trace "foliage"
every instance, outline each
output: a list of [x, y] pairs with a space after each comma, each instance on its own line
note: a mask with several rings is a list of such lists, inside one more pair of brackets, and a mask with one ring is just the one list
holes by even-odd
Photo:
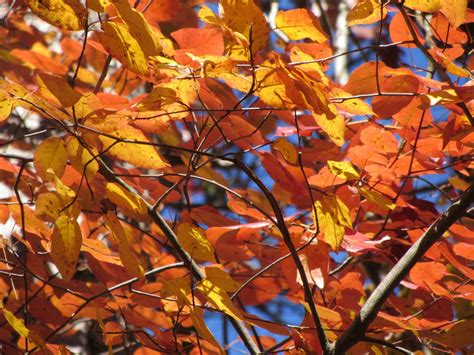
[[[474, 276], [471, 265], [474, 260], [473, 209], [474, 87], [470, 80], [474, 62], [469, 55], [473, 14], [465, 0], [436, 1], [356, 0], [348, 11], [342, 2], [324, 2], [328, 7], [278, 9], [278, 2], [257, 3], [252, 0], [222, 0], [218, 2], [158, 0], [129, 2], [125, 0], [10, 0], [0, 28], [0, 223], [4, 223], [0, 261], [0, 342], [7, 351], [68, 353], [72, 351], [155, 353], [221, 353], [235, 348], [249, 352], [388, 354], [394, 352], [472, 352]], [[283, 318], [288, 309], [296, 309], [294, 317]], [[347, 83], [339, 77], [345, 71], [349, 74]]]

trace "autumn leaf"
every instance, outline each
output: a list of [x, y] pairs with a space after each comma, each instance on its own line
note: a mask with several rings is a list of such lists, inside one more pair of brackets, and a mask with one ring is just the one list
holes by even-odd
[[106, 22], [102, 24], [103, 32], [98, 33], [98, 39], [105, 49], [114, 57], [131, 70], [139, 74], [148, 74], [147, 60], [145, 54], [140, 46], [139, 42], [135, 39], [126, 26], [113, 22]]
[[105, 12], [107, 8], [110, 4], [109, 0], [88, 0], [87, 3], [88, 8], [100, 13], [101, 12]]
[[107, 228], [115, 239], [118, 244], [120, 258], [126, 270], [129, 274], [139, 278], [144, 278], [144, 270], [135, 254], [132, 249], [129, 241], [129, 237], [120, 222], [116, 216], [112, 211], [108, 211], [103, 217]]
[[207, 340], [219, 349], [220, 354], [224, 354], [226, 353], [219, 343], [217, 341], [207, 326], [204, 320], [204, 315], [202, 309], [198, 307], [194, 307], [193, 311], [191, 313], [192, 322], [198, 333], [201, 337]]
[[[219, 2], [223, 10], [223, 16], [221, 20], [225, 27], [229, 28], [234, 36], [234, 42], [229, 48], [231, 52], [229, 55], [235, 59], [245, 58], [249, 57], [248, 52], [251, 41], [252, 43], [252, 52], [255, 53], [265, 48], [268, 38], [269, 31], [267, 22], [261, 9], [255, 5], [254, 0], [223, 0]], [[207, 17], [210, 17], [207, 11]]]
[[63, 107], [67, 107], [72, 106], [79, 101], [82, 95], [69, 86], [66, 82], [62, 77], [40, 73], [37, 78], [37, 80], [40, 86], [40, 90], [47, 93], [47, 96], [51, 96], [60, 103]]
[[69, 137], [66, 141], [66, 150], [71, 164], [81, 175], [85, 173], [86, 177], [91, 180], [92, 180], [99, 169], [99, 163], [95, 158], [98, 154], [96, 149], [92, 147], [86, 149], [77, 138], [73, 137]]
[[394, 203], [384, 196], [376, 191], [367, 189], [363, 187], [360, 187], [359, 190], [360, 192], [367, 200], [376, 204], [380, 207], [392, 210], [396, 208], [396, 206]]
[[159, 169], [169, 166], [158, 154], [154, 146], [150, 145], [150, 142], [146, 136], [139, 130], [131, 127], [126, 127], [128, 128], [109, 132], [109, 134], [117, 138], [112, 138], [108, 136], [99, 136], [104, 146], [104, 150], [116, 158], [130, 163], [136, 166], [151, 169]]
[[68, 282], [72, 277], [76, 271], [76, 266], [82, 243], [82, 237], [79, 225], [75, 219], [65, 215], [60, 215], [56, 221], [51, 241], [51, 256], [55, 264], [58, 268], [64, 280]]
[[237, 320], [242, 321], [243, 317], [240, 311], [232, 302], [226, 291], [219, 286], [221, 285], [213, 283], [210, 279], [204, 279], [198, 284], [197, 288], [216, 309], [232, 317]]
[[354, 168], [352, 164], [348, 161], [338, 162], [330, 160], [328, 160], [327, 164], [328, 162], [329, 171], [338, 177], [350, 180], [359, 179], [360, 175], [359, 174]]
[[0, 91], [0, 124], [4, 121], [8, 119], [12, 110], [13, 106], [13, 101], [7, 94]]
[[287, 161], [292, 164], [296, 164], [298, 160], [298, 152], [294, 145], [293, 145], [286, 140], [281, 138], [279, 138], [274, 142], [273, 147], [275, 149], [281, 152], [281, 153], [285, 159]]
[[296, 40], [309, 39], [317, 43], [323, 43], [327, 41], [328, 37], [322, 28], [318, 18], [310, 11], [306, 9], [294, 9], [296, 10], [280, 11], [275, 18], [276, 28], [280, 30], [286, 34], [290, 40]]
[[38, 175], [45, 181], [51, 180], [51, 176], [47, 172], [48, 168], [53, 171], [55, 176], [61, 177], [64, 173], [67, 162], [67, 153], [64, 142], [61, 138], [51, 137], [40, 144], [35, 152], [34, 163]]
[[77, 31], [81, 30], [84, 28], [87, 12], [83, 5], [77, 0], [69, 0], [65, 1], [61, 0], [49, 0], [45, 1], [37, 0], [27, 0], [26, 2], [33, 12], [43, 20], [55, 26], [66, 30]]
[[[0, 302], [0, 307], [2, 311], [3, 315], [8, 323], [19, 335], [24, 337], [30, 340], [37, 346], [44, 350], [45, 350], [45, 342], [34, 330], [28, 329], [25, 325], [23, 320], [18, 318], [3, 305], [3, 302]], [[47, 350], [46, 353], [50, 353]]]
[[185, 222], [181, 224], [177, 227], [177, 236], [179, 241], [182, 246], [194, 259], [206, 261], [215, 261], [214, 252], [214, 248], [207, 239], [204, 232], [201, 228], [192, 226], [190, 223]]
[[106, 195], [108, 199], [118, 206], [122, 207], [133, 212], [141, 215], [145, 215], [148, 213], [148, 209], [143, 199], [128, 191], [123, 188], [119, 185], [115, 183], [108, 183], [106, 186]]
[[127, 25], [127, 29], [133, 39], [137, 41], [145, 57], [157, 55], [161, 52], [161, 46], [158, 40], [158, 37], [146, 20], [143, 14], [130, 6], [129, 2], [125, 0], [114, 0], [112, 3], [117, 10], [118, 14]]
[[467, 0], [406, 0], [403, 5], [412, 9], [424, 12], [432, 13], [438, 11], [442, 12], [453, 26], [455, 28], [457, 28], [466, 21], [467, 11]]
[[387, 13], [386, 7], [381, 7], [380, 1], [376, 0], [359, 0], [357, 4], [351, 9], [347, 16], [347, 20], [348, 26], [358, 25], [365, 24], [371, 24], [380, 21], [384, 19]]
[[334, 250], [338, 250], [343, 240], [346, 227], [352, 228], [350, 212], [346, 205], [336, 195], [326, 195], [320, 200], [316, 201], [313, 211], [313, 217], [315, 225], [319, 227], [324, 234], [324, 239]]

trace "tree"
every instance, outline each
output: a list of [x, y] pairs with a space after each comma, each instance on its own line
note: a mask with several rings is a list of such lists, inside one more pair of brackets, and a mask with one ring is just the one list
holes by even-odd
[[437, 1], [325, 1], [285, 3], [241, 0], [202, 1], [12, 0], [4, 8], [0, 38], [0, 156], [2, 247], [0, 262], [0, 343], [7, 353], [38, 352], [208, 353], [229, 351], [343, 354], [350, 353], [472, 352], [474, 275], [471, 265], [474, 259], [473, 110], [471, 12], [465, 0]]

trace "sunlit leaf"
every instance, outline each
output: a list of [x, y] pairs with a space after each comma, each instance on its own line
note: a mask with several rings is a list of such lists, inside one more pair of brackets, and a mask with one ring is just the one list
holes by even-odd
[[61, 138], [51, 137], [40, 144], [36, 150], [34, 158], [34, 163], [37, 173], [43, 180], [48, 181], [52, 178], [47, 173], [48, 168], [52, 170], [56, 176], [61, 177], [64, 173], [67, 162], [67, 153], [64, 142]]
[[27, 0], [26, 2], [35, 14], [45, 21], [57, 27], [67, 30], [76, 31], [83, 30], [87, 14], [86, 10], [79, 0], [69, 0], [65, 1], [61, 0], [48, 0], [44, 1], [38, 0]]
[[316, 201], [313, 211], [314, 224], [319, 226], [324, 235], [324, 239], [334, 250], [338, 250], [343, 240], [346, 227], [352, 228], [351, 216], [348, 208], [336, 195], [327, 195], [320, 200]]
[[111, 131], [110, 135], [117, 138], [112, 138], [108, 136], [101, 136], [100, 139], [103, 142], [104, 148], [107, 152], [118, 159], [128, 162], [138, 167], [153, 169], [159, 169], [169, 166], [158, 154], [154, 146], [150, 145], [148, 139], [140, 130], [129, 127], [123, 130]]
[[46, 92], [58, 101], [63, 107], [67, 107], [72, 106], [83, 96], [68, 85], [64, 77], [62, 77], [40, 73], [37, 79], [41, 89]]
[[101, 43], [110, 54], [131, 70], [140, 74], [144, 74], [148, 73], [147, 61], [144, 53], [138, 42], [128, 30], [126, 26], [113, 22], [105, 22], [102, 26], [104, 32], [98, 33], [98, 37]]
[[144, 274], [144, 270], [135, 254], [132, 249], [129, 240], [129, 238], [125, 230], [116, 216], [111, 210], [107, 214], [103, 216], [106, 226], [115, 239], [118, 244], [120, 258], [125, 268], [130, 275], [140, 278], [143, 278]]
[[183, 248], [194, 258], [198, 260], [207, 261], [215, 261], [214, 253], [214, 249], [212, 245], [206, 238], [204, 230], [198, 227], [193, 226], [189, 223], [186, 222], [181, 224], [177, 227], [177, 236], [180, 243]]
[[[91, 147], [87, 149], [80, 143], [78, 139], [74, 137], [70, 137], [66, 142], [66, 150], [70, 161], [72, 166], [81, 174], [85, 174], [88, 179], [93, 179], [95, 175], [99, 169], [99, 164], [95, 158], [97, 155], [96, 149]], [[94, 154], [92, 156], [91, 152]]]
[[191, 316], [194, 326], [201, 337], [207, 340], [219, 349], [220, 354], [224, 354], [226, 353], [219, 343], [217, 341], [212, 333], [209, 329], [204, 320], [204, 315], [202, 309], [198, 307], [194, 307], [193, 311], [191, 312]]
[[143, 199], [128, 191], [123, 188], [119, 185], [115, 183], [107, 183], [106, 188], [106, 195], [108, 199], [118, 206], [122, 207], [133, 212], [141, 215], [145, 215], [148, 213], [148, 209]]
[[287, 141], [286, 139], [278, 138], [273, 145], [273, 148], [281, 152], [281, 153], [285, 159], [287, 161], [292, 164], [296, 164], [298, 160], [298, 152], [295, 146]]
[[118, 14], [124, 21], [128, 27], [128, 31], [133, 39], [137, 41], [145, 57], [157, 55], [161, 52], [161, 47], [159, 43], [157, 34], [153, 30], [146, 20], [143, 14], [130, 6], [129, 2], [126, 0], [114, 0], [112, 3], [117, 10]]
[[224, 12], [224, 15], [222, 19], [223, 23], [235, 32], [243, 35], [248, 42], [252, 41], [252, 51], [255, 52], [265, 48], [267, 42], [269, 30], [268, 27], [267, 22], [261, 9], [255, 4], [254, 0], [222, 0], [220, 3]]
[[0, 302], [0, 307], [2, 311], [3, 315], [8, 323], [19, 335], [24, 337], [30, 340], [37, 346], [44, 350], [45, 350], [45, 343], [43, 339], [33, 330], [28, 329], [25, 325], [23, 319], [17, 318], [14, 314], [4, 307], [3, 302]]
[[219, 285], [214, 284], [211, 280], [205, 279], [198, 284], [197, 288], [216, 309], [232, 317], [237, 320], [244, 320], [240, 311], [232, 302], [226, 291], [220, 288]]
[[330, 172], [337, 176], [341, 178], [348, 179], [348, 180], [359, 179], [360, 175], [359, 174], [354, 168], [350, 161], [346, 161], [338, 162], [330, 160], [328, 160], [328, 167]]
[[309, 39], [317, 43], [323, 43], [327, 41], [328, 37], [322, 28], [318, 18], [310, 11], [306, 9], [293, 9], [295, 10], [281, 11], [277, 14], [275, 21], [277, 29], [282, 31], [292, 40], [296, 40]]
[[376, 191], [367, 189], [363, 187], [362, 187], [360, 188], [359, 189], [360, 193], [369, 201], [374, 203], [383, 208], [384, 208], [392, 210], [396, 208], [396, 206], [394, 203], [384, 196]]
[[82, 237], [79, 225], [75, 219], [65, 215], [60, 215], [58, 219], [56, 220], [51, 242], [51, 256], [55, 264], [58, 268], [64, 280], [69, 281], [76, 271], [76, 266], [80, 251], [82, 242]]
[[378, 0], [359, 0], [357, 4], [351, 9], [347, 16], [348, 25], [351, 26], [356, 25], [367, 24], [371, 24], [380, 21], [384, 19], [387, 13], [386, 7], [381, 7], [381, 2]]

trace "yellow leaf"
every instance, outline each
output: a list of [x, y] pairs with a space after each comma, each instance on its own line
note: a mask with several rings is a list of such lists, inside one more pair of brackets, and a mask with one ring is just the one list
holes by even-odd
[[287, 139], [278, 138], [273, 144], [273, 148], [281, 152], [285, 160], [292, 164], [296, 164], [298, 160], [298, 152], [295, 146], [286, 140]]
[[45, 21], [55, 26], [66, 30], [77, 31], [83, 30], [87, 12], [83, 5], [77, 0], [69, 0], [65, 1], [59, 0], [26, 0], [27, 4], [35, 14]]
[[86, 149], [80, 143], [77, 138], [73, 137], [68, 137], [66, 144], [66, 148], [69, 159], [73, 168], [81, 174], [85, 174], [88, 179], [92, 180], [99, 169], [99, 163], [93, 157], [98, 155], [97, 151], [91, 147], [90, 149], [94, 154], [94, 156]]
[[219, 267], [214, 266], [205, 267], [205, 272], [206, 278], [223, 290], [227, 292], [234, 292], [240, 287], [239, 283], [235, 282], [229, 274], [224, 270]]
[[[170, 118], [175, 119], [184, 118], [188, 116], [188, 112], [189, 106], [197, 99], [197, 90], [199, 89], [199, 85], [196, 81], [189, 79], [172, 80], [171, 82], [161, 83], [154, 87], [148, 96], [140, 103], [139, 108], [141, 110], [147, 110], [145, 111], [160, 109], [169, 113]], [[169, 125], [164, 125], [163, 128], [167, 129]]]
[[384, 6], [381, 12], [381, 5], [379, 0], [359, 0], [355, 7], [351, 9], [347, 16], [347, 20], [348, 26], [358, 25], [365, 24], [371, 24], [382, 20], [386, 16], [387, 12], [386, 8]]
[[88, 8], [92, 9], [92, 10], [100, 13], [101, 12], [105, 12], [107, 8], [110, 4], [109, 0], [88, 0], [87, 3]]
[[440, 51], [431, 51], [431, 52], [436, 60], [438, 61], [441, 66], [445, 68], [448, 72], [456, 76], [469, 78], [471, 75], [469, 71], [457, 65], [450, 59]]
[[72, 189], [65, 185], [63, 183], [54, 173], [52, 170], [48, 169], [47, 174], [50, 176], [52, 176], [55, 183], [56, 190], [57, 192], [63, 200], [64, 201], [68, 203], [72, 201], [75, 197], [76, 195], [74, 191]]
[[119, 15], [124, 21], [128, 27], [128, 31], [133, 38], [137, 41], [143, 52], [146, 57], [154, 55], [158, 55], [161, 51], [161, 47], [158, 41], [158, 37], [146, 20], [143, 14], [132, 8], [127, 0], [113, 0], [113, 4], [117, 10]]
[[97, 96], [92, 93], [85, 93], [80, 99], [74, 106], [75, 110], [76, 118], [79, 119], [85, 118], [90, 115], [96, 111], [100, 110], [103, 108], [100, 100]]
[[389, 209], [392, 210], [396, 208], [396, 204], [392, 203], [389, 199], [377, 192], [373, 190], [369, 190], [365, 188], [361, 187], [360, 189], [359, 187], [359, 192], [369, 201], [374, 203], [383, 208]]
[[[321, 128], [329, 137], [336, 145], [341, 146], [344, 144], [344, 137], [345, 123], [344, 119], [341, 115], [337, 114], [331, 120], [324, 114], [313, 114], [314, 119], [315, 118], [316, 122]], [[331, 104], [327, 106], [329, 108], [335, 105]], [[332, 112], [337, 111], [335, 108]]]
[[411, 9], [420, 11], [425, 12], [432, 13], [438, 11], [442, 12], [454, 28], [458, 28], [462, 24], [466, 22], [468, 4], [466, 0], [405, 0], [403, 5]]
[[106, 195], [108, 199], [112, 201], [116, 205], [122, 207], [133, 212], [141, 215], [145, 215], [148, 213], [148, 209], [145, 203], [142, 198], [131, 193], [115, 183], [107, 183], [106, 188]]
[[61, 138], [51, 137], [41, 143], [36, 150], [34, 157], [34, 165], [39, 176], [45, 181], [50, 181], [52, 177], [46, 171], [51, 168], [55, 176], [61, 177], [64, 173], [67, 162], [67, 154], [64, 142]]
[[49, 222], [54, 222], [60, 217], [61, 213], [65, 214], [70, 217], [75, 218], [79, 215], [80, 211], [77, 207], [75, 203], [71, 205], [65, 210], [64, 209], [68, 204], [69, 206], [70, 201], [65, 201], [63, 197], [57, 192], [44, 192], [39, 194], [36, 200], [35, 210], [35, 214], [39, 217]]
[[439, 0], [441, 4], [440, 12], [444, 14], [448, 20], [453, 26], [454, 28], [458, 28], [462, 24], [466, 22], [468, 4], [467, 0]]
[[67, 107], [72, 106], [83, 96], [76, 91], [66, 82], [66, 78], [48, 74], [40, 73], [37, 78], [38, 83], [42, 92], [47, 94], [45, 96], [51, 96], [60, 103], [63, 107]]
[[267, 22], [262, 11], [254, 2], [254, 0], [221, 0], [220, 4], [224, 10], [223, 23], [233, 31], [242, 34], [250, 43], [250, 33], [252, 33], [252, 52], [256, 53], [258, 51], [265, 48], [266, 46], [269, 31]]
[[295, 10], [280, 11], [275, 18], [276, 28], [284, 32], [290, 40], [300, 40], [308, 38], [317, 43], [323, 43], [328, 40], [328, 36], [323, 30], [317, 17], [310, 11], [306, 9], [293, 9]]
[[8, 323], [19, 335], [24, 337], [30, 340], [37, 346], [44, 350], [45, 348], [45, 343], [43, 339], [33, 330], [28, 329], [25, 325], [23, 320], [18, 318], [11, 312], [5, 308], [2, 302], [0, 302], [0, 307], [2, 310], [5, 319]]
[[214, 337], [208, 328], [204, 320], [203, 310], [195, 306], [191, 313], [191, 317], [194, 326], [200, 336], [218, 348], [220, 354], [227, 354], [224, 350]]
[[1, 92], [0, 93], [0, 124], [8, 119], [11, 113], [13, 106], [13, 101], [8, 95]]
[[318, 222], [319, 227], [324, 234], [325, 241], [336, 251], [342, 243], [346, 227], [352, 228], [350, 212], [346, 205], [335, 195], [328, 195], [323, 197], [323, 199], [315, 202], [315, 206], [313, 212], [314, 223]]
[[427, 109], [431, 106], [448, 104], [461, 102], [462, 100], [457, 94], [454, 89], [448, 89], [446, 90], [434, 91], [420, 96], [422, 108]]
[[[149, 144], [148, 138], [139, 130], [129, 126], [109, 132], [110, 135], [116, 137], [117, 139], [104, 136], [99, 136], [104, 146], [103, 149], [118, 159], [128, 162], [138, 167], [150, 169], [160, 169], [168, 166], [168, 164], [163, 161], [153, 146]], [[119, 140], [127, 140], [127, 142], [121, 141]]]
[[205, 261], [215, 261], [214, 253], [214, 249], [211, 243], [206, 238], [204, 230], [198, 227], [194, 227], [189, 223], [186, 222], [179, 225], [177, 229], [177, 236], [180, 243], [183, 248], [195, 259]]
[[239, 309], [234, 306], [230, 298], [227, 293], [208, 279], [204, 279], [198, 284], [197, 288], [216, 309], [219, 310], [235, 319], [242, 321], [243, 319], [242, 315]]
[[414, 10], [417, 10], [422, 12], [426, 12], [430, 13], [438, 11], [441, 7], [443, 5], [441, 5], [444, 0], [405, 0], [403, 4], [405, 6]]
[[108, 211], [106, 215], [103, 216], [107, 228], [118, 243], [119, 253], [120, 258], [125, 268], [130, 275], [140, 278], [144, 278], [144, 270], [142, 266], [141, 266], [137, 257], [133, 251], [130, 245], [127, 234], [120, 222], [116, 216], [112, 211]]
[[177, 302], [180, 307], [187, 305], [191, 305], [191, 301], [189, 300], [188, 296], [191, 292], [191, 287], [190, 289], [191, 282], [189, 278], [184, 277], [179, 279], [169, 280], [160, 280], [163, 284], [159, 294], [163, 297], [168, 297], [172, 296], [177, 298]]
[[369, 104], [360, 99], [355, 98], [353, 99], [348, 99], [341, 101], [343, 102], [338, 102], [337, 98], [350, 97], [354, 95], [348, 93], [341, 89], [337, 88], [332, 88], [331, 92], [331, 96], [334, 100], [336, 102], [336, 106], [342, 110], [349, 113], [356, 115], [373, 115], [374, 113], [371, 108]]
[[220, 20], [217, 16], [210, 8], [203, 4], [198, 13], [198, 18], [204, 22], [216, 25], [220, 25]]
[[147, 61], [144, 53], [138, 42], [130, 33], [125, 25], [121, 25], [113, 22], [106, 22], [102, 25], [104, 32], [98, 33], [98, 39], [105, 49], [114, 57], [131, 70], [139, 74], [144, 74], [148, 73]]
[[51, 242], [51, 256], [55, 264], [59, 270], [64, 280], [67, 282], [72, 278], [76, 270], [76, 264], [79, 256], [82, 243], [82, 237], [80, 228], [76, 220], [66, 215], [62, 215], [56, 220]]
[[330, 160], [327, 161], [328, 165], [329, 171], [333, 174], [341, 178], [349, 180], [358, 179], [359, 179], [360, 175], [359, 174], [354, 168], [352, 164], [348, 161], [338, 162]]

